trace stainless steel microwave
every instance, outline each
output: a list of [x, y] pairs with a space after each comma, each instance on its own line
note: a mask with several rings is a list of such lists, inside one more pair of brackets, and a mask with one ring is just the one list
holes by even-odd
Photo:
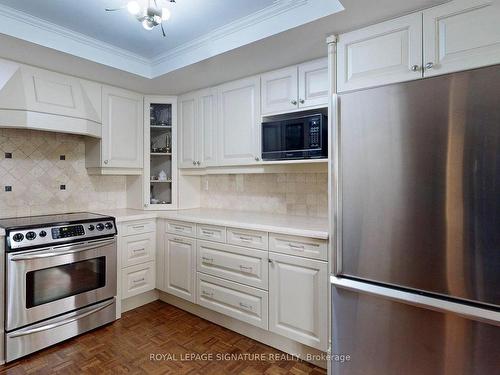
[[326, 113], [305, 114], [292, 116], [288, 115], [281, 117], [275, 117], [269, 118], [262, 123], [262, 160], [284, 160], [318, 158], [328, 158], [328, 152], [327, 130], [328, 122]]

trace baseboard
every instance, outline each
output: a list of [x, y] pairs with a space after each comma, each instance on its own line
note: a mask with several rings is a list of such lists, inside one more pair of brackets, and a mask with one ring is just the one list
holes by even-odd
[[198, 316], [209, 321], [229, 329], [238, 333], [284, 352], [298, 357], [303, 360], [325, 369], [327, 366], [326, 353], [268, 331], [227, 316], [179, 298], [175, 296], [159, 291], [159, 299], [174, 306]]
[[136, 296], [130, 297], [121, 301], [121, 312], [123, 313], [141, 306], [152, 302], [159, 299], [159, 295], [158, 290], [155, 289], [138, 295]]

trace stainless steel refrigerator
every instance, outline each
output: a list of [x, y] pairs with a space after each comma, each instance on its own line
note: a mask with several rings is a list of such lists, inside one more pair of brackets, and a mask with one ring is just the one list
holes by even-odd
[[335, 271], [332, 277], [332, 353], [344, 356], [332, 358], [331, 366], [333, 375], [421, 375], [500, 374], [500, 65], [341, 94], [336, 99], [338, 118], [334, 145], [336, 156], [335, 211]]

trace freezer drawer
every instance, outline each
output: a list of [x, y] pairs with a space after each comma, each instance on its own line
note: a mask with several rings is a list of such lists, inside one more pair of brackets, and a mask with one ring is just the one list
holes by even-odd
[[363, 290], [352, 288], [347, 281], [332, 285], [332, 353], [337, 354], [349, 355], [351, 359], [343, 362], [332, 360], [332, 375], [400, 375], [465, 375], [500, 374], [500, 313], [481, 309], [384, 287], [372, 287], [368, 283], [352, 283], [369, 285]]

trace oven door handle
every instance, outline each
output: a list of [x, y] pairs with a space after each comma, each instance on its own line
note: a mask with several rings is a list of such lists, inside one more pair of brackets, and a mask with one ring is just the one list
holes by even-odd
[[52, 329], [71, 323], [93, 314], [109, 306], [115, 302], [114, 298], [104, 302], [97, 305], [93, 308], [84, 312], [78, 313], [71, 317], [52, 323], [44, 325], [29, 329], [23, 329], [16, 332], [8, 333], [9, 338], [13, 338], [27, 335]]
[[108, 245], [114, 244], [117, 241], [113, 238], [112, 240], [101, 241], [90, 244], [83, 244], [66, 246], [58, 248], [54, 251], [55, 247], [45, 251], [41, 251], [33, 252], [26, 254], [13, 255], [9, 260], [16, 261], [20, 261], [36, 259], [45, 258], [75, 253], [94, 249]]

